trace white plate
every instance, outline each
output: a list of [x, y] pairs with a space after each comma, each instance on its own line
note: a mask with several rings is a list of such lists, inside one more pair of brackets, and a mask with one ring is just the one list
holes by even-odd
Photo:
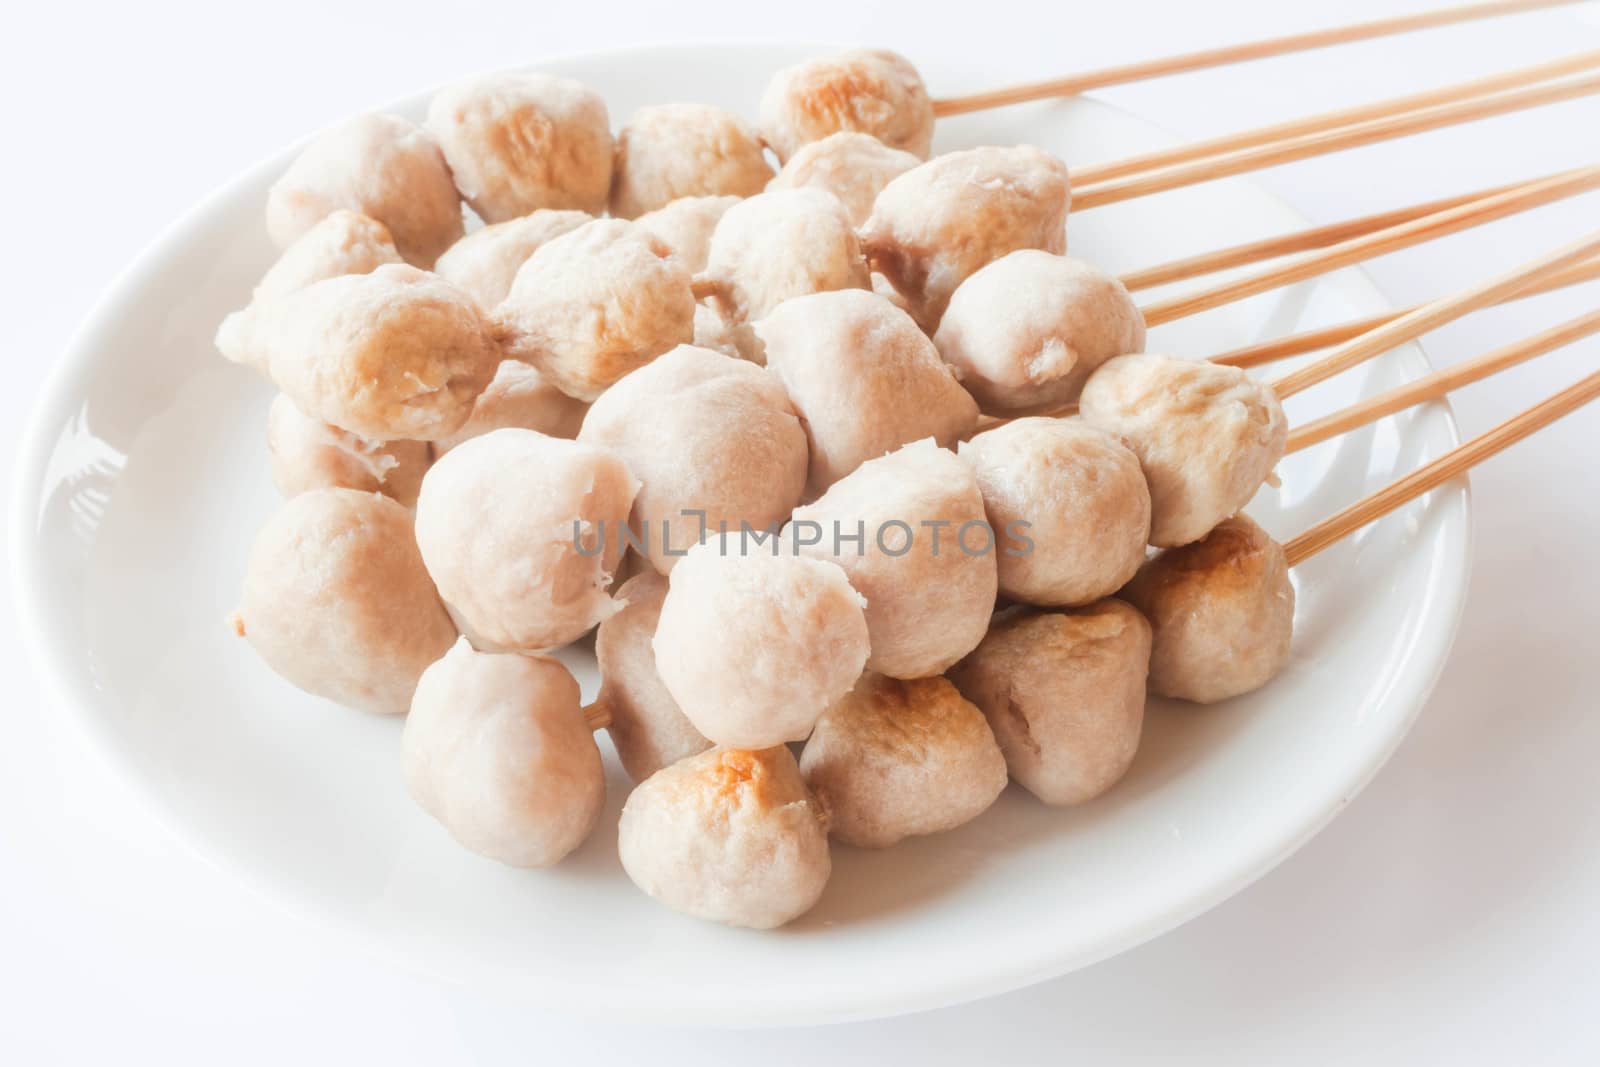
[[[1469, 538], [1465, 485], [1451, 486], [1300, 568], [1296, 647], [1286, 672], [1261, 692], [1218, 708], [1153, 706], [1143, 747], [1128, 778], [1103, 799], [1070, 812], [1047, 809], [1013, 787], [991, 811], [959, 831], [876, 854], [837, 848], [832, 883], [811, 915], [775, 934], [730, 930], [681, 917], [645, 899], [620, 872], [613, 823], [627, 786], [609, 753], [611, 801], [596, 835], [556, 871], [505, 869], [459, 848], [405, 797], [396, 765], [399, 722], [351, 713], [301, 694], [273, 676], [227, 627], [250, 538], [275, 505], [261, 437], [269, 387], [212, 352], [211, 334], [274, 257], [261, 225], [265, 189], [290, 158], [283, 152], [211, 196], [160, 239], [119, 280], [63, 355], [40, 402], [19, 466], [15, 565], [25, 625], [64, 705], [187, 840], [267, 893], [430, 974], [607, 1017], [740, 1025], [840, 1021], [929, 1008], [1029, 984], [1126, 949], [1201, 913], [1261, 875], [1327, 822], [1384, 762], [1421, 706], [1451, 642], [1462, 599]], [[1072, 217], [1072, 251], [1118, 271], [1301, 226], [1304, 219], [1246, 182], [1234, 180]], [[818, 48], [722, 44], [601, 53], [540, 64], [598, 87], [618, 123], [645, 102], [692, 98], [750, 113], [770, 72]], [[1435, 405], [1293, 458], [1283, 465], [1284, 489], [1263, 491], [1251, 512], [1284, 538], [1454, 443], [1448, 410]], [[1386, 308], [1363, 274], [1350, 271], [1154, 331], [1152, 348], [1197, 355]], [[1091, 101], [1026, 106], [941, 123], [937, 148], [1030, 141], [1081, 163], [1171, 143], [1148, 123]], [[1423, 354], [1409, 346], [1290, 405], [1294, 422], [1426, 370]], [[987, 73], [927, 69], [929, 83], [945, 93], [1007, 81], [999, 66]], [[425, 94], [394, 106], [420, 118]]]

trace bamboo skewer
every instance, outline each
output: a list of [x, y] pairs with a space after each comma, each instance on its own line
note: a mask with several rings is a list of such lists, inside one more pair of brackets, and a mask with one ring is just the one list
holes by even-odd
[[1373, 120], [1483, 97], [1600, 68], [1600, 50], [1592, 50], [1553, 60], [1431, 90], [1322, 113], [1104, 163], [1076, 168], [1071, 179], [1085, 188], [1135, 174], [1159, 170], [1308, 135], [1340, 129]]
[[1142, 309], [1148, 327], [1178, 319], [1329, 272], [1330, 271], [1600, 187], [1600, 164], [1553, 175], [1515, 188], [1309, 253], [1288, 263], [1196, 293], [1160, 301]]
[[1079, 211], [1345, 149], [1353, 148], [1600, 92], [1600, 72], [1573, 79], [1507, 91], [1403, 113], [1318, 133], [1301, 136], [1182, 165], [1097, 184], [1073, 193], [1073, 208]]
[[[1425, 305], [1420, 304], [1334, 326], [1304, 332], [1231, 350], [1211, 357], [1212, 361], [1222, 365], [1250, 368], [1343, 343], [1418, 310]], [[1504, 298], [1500, 303], [1519, 300], [1600, 278], [1600, 258], [1561, 271]]]
[[1567, 5], [1579, 0], [1503, 0], [1411, 14], [1337, 28], [1308, 32], [1101, 69], [1061, 78], [934, 101], [934, 114], [948, 116], [1029, 101], [1078, 94], [1088, 90], [1332, 46], [1495, 17]]
[[1461, 293], [1436, 300], [1336, 348], [1317, 361], [1290, 373], [1272, 383], [1275, 393], [1284, 399], [1466, 314], [1498, 302], [1570, 266], [1584, 262], [1600, 252], [1600, 233], [1596, 233]]
[[1296, 428], [1290, 432], [1285, 454], [1292, 454], [1418, 404], [1443, 398], [1457, 388], [1473, 383], [1567, 345], [1600, 331], [1600, 309], [1521, 341], [1513, 343], [1408, 383]]
[[1346, 536], [1462, 474], [1480, 462], [1500, 452], [1600, 396], [1600, 372], [1592, 373], [1559, 393], [1456, 448], [1428, 464], [1301, 533], [1284, 546], [1288, 565], [1295, 566]]
[[1303, 252], [1316, 250], [1516, 189], [1528, 183], [1518, 182], [1364, 216], [1357, 218], [1237, 245], [1126, 273], [1119, 279], [1128, 290], [1137, 291]]

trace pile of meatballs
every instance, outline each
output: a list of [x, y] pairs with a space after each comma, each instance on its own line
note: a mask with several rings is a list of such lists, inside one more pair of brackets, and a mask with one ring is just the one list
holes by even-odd
[[[934, 114], [918, 71], [895, 53], [858, 50], [779, 71], [761, 101], [759, 129], [720, 108], [682, 102], [640, 109], [615, 136], [602, 98], [574, 80], [542, 73], [498, 73], [440, 91], [421, 126], [390, 114], [365, 114], [316, 136], [270, 190], [265, 221], [282, 255], [216, 335], [219, 350], [277, 387], [266, 430], [273, 480], [286, 499], [255, 540], [233, 626], [272, 669], [300, 688], [360, 711], [405, 716], [401, 766], [411, 797], [465, 847], [508, 865], [554, 865], [587, 838], [603, 809], [605, 782], [593, 729], [606, 728], [634, 788], [620, 814], [619, 859], [638, 888], [677, 911], [738, 926], [774, 928], [806, 912], [825, 890], [832, 842], [866, 849], [955, 828], [983, 814], [1012, 779], [1046, 805], [1080, 805], [1115, 785], [1136, 754], [1148, 692], [1209, 704], [1264, 685], [1287, 659], [1294, 599], [1280, 547], [1240, 512], [1282, 456], [1286, 425], [1275, 395], [1237, 369], [1145, 353], [1142, 316], [1114, 276], [1065, 255], [1070, 186], [1066, 165], [1035, 146], [982, 147], [929, 157]], [[551, 651], [592, 635], [602, 684], [592, 705]]]

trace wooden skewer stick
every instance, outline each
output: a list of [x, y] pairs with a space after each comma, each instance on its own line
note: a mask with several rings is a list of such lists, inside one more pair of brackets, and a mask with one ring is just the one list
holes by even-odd
[[1101, 183], [1073, 193], [1073, 210], [1080, 211], [1263, 168], [1485, 118], [1586, 96], [1600, 91], [1600, 73], [1552, 83], [1536, 85], [1404, 113], [1315, 134], [1306, 135], [1191, 163]]
[[1268, 269], [1197, 293], [1161, 300], [1142, 309], [1147, 326], [1156, 326], [1370, 259], [1600, 187], [1600, 164], [1572, 170], [1520, 185], [1514, 189], [1340, 243]]
[[593, 731], [605, 728], [611, 724], [612, 718], [609, 707], [598, 700], [593, 703], [585, 705], [582, 709], [586, 724]]
[[1294, 453], [1416, 405], [1442, 398], [1457, 388], [1470, 384], [1560, 348], [1600, 331], [1600, 309], [1541, 333], [1415, 380], [1292, 430], [1288, 437], [1286, 454]]
[[1322, 113], [1104, 163], [1073, 169], [1072, 181], [1084, 188], [1130, 175], [1162, 169], [1303, 136], [1342, 128], [1373, 120], [1485, 96], [1600, 68], [1600, 50], [1592, 50], [1553, 60], [1431, 90]]
[[1600, 233], [1595, 233], [1565, 247], [1461, 293], [1434, 301], [1336, 348], [1320, 359], [1288, 374], [1271, 384], [1279, 398], [1286, 398], [1475, 310], [1492, 305], [1567, 267], [1586, 261], [1600, 252]]
[[1123, 274], [1119, 279], [1128, 290], [1136, 291], [1248, 265], [1297, 253], [1320, 249], [1518, 188], [1527, 183], [1518, 182], [1445, 198], [1224, 248]]
[[1284, 546], [1288, 565], [1295, 566], [1346, 536], [1462, 474], [1480, 462], [1500, 452], [1600, 396], [1600, 372], [1595, 372], [1559, 393], [1495, 427], [1300, 534]]
[[[1250, 368], [1333, 346], [1360, 336], [1417, 310], [1424, 305], [1420, 304], [1338, 325], [1300, 333], [1231, 350], [1211, 357], [1212, 361], [1222, 365]], [[1505, 298], [1501, 303], [1522, 299], [1600, 278], [1600, 259], [1563, 270]]]
[[1562, 6], [1579, 0], [1506, 0], [1455, 7], [1200, 51], [1189, 54], [1133, 63], [1004, 89], [934, 101], [934, 113], [941, 117], [1041, 99], [1073, 95], [1097, 88], [1227, 65], [1499, 16]]

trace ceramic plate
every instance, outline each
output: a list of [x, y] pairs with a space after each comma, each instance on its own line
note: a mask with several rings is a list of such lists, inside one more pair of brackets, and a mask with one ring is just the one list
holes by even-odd
[[[62, 356], [39, 403], [20, 463], [15, 564], [25, 627], [65, 707], [187, 840], [270, 895], [414, 967], [452, 981], [611, 1018], [742, 1025], [841, 1021], [929, 1008], [1037, 982], [1134, 946], [1210, 908], [1272, 867], [1338, 812], [1392, 752], [1425, 699], [1454, 636], [1469, 555], [1466, 485], [1444, 489], [1301, 567], [1293, 661], [1268, 688], [1220, 707], [1153, 704], [1142, 748], [1128, 778], [1103, 798], [1075, 810], [1049, 810], [1013, 786], [987, 814], [957, 831], [874, 854], [837, 847], [833, 877], [819, 905], [801, 921], [770, 934], [722, 928], [676, 915], [642, 896], [623, 875], [615, 853], [615, 817], [628, 788], [605, 742], [611, 797], [595, 835], [557, 870], [506, 869], [463, 850], [407, 799], [397, 770], [400, 722], [355, 714], [302, 694], [272, 675], [227, 625], [253, 534], [275, 507], [262, 438], [269, 386], [213, 352], [211, 335], [275, 256], [262, 225], [265, 191], [293, 154], [286, 150], [236, 179], [179, 221], [122, 276]], [[1073, 215], [1071, 253], [1120, 271], [1307, 225], [1305, 219], [1242, 179]], [[1455, 435], [1447, 409], [1436, 404], [1291, 458], [1250, 511], [1282, 539], [1451, 446]], [[644, 104], [680, 98], [720, 104], [750, 116], [771, 72], [822, 49], [787, 45], [714, 45], [596, 53], [538, 65], [586, 81], [607, 96], [615, 124]], [[1194, 356], [1387, 309], [1366, 276], [1350, 270], [1152, 331], [1150, 349]], [[1152, 124], [1089, 99], [1024, 106], [942, 122], [935, 149], [1032, 141], [1078, 164], [1114, 158], [1173, 142]], [[1409, 346], [1289, 404], [1294, 423], [1426, 371], [1423, 353]], [[946, 94], [1007, 81], [1000, 65], [991, 71], [925, 68], [930, 86]], [[587, 653], [573, 653], [589, 696], [595, 680]], [[420, 120], [426, 93], [393, 105]]]

